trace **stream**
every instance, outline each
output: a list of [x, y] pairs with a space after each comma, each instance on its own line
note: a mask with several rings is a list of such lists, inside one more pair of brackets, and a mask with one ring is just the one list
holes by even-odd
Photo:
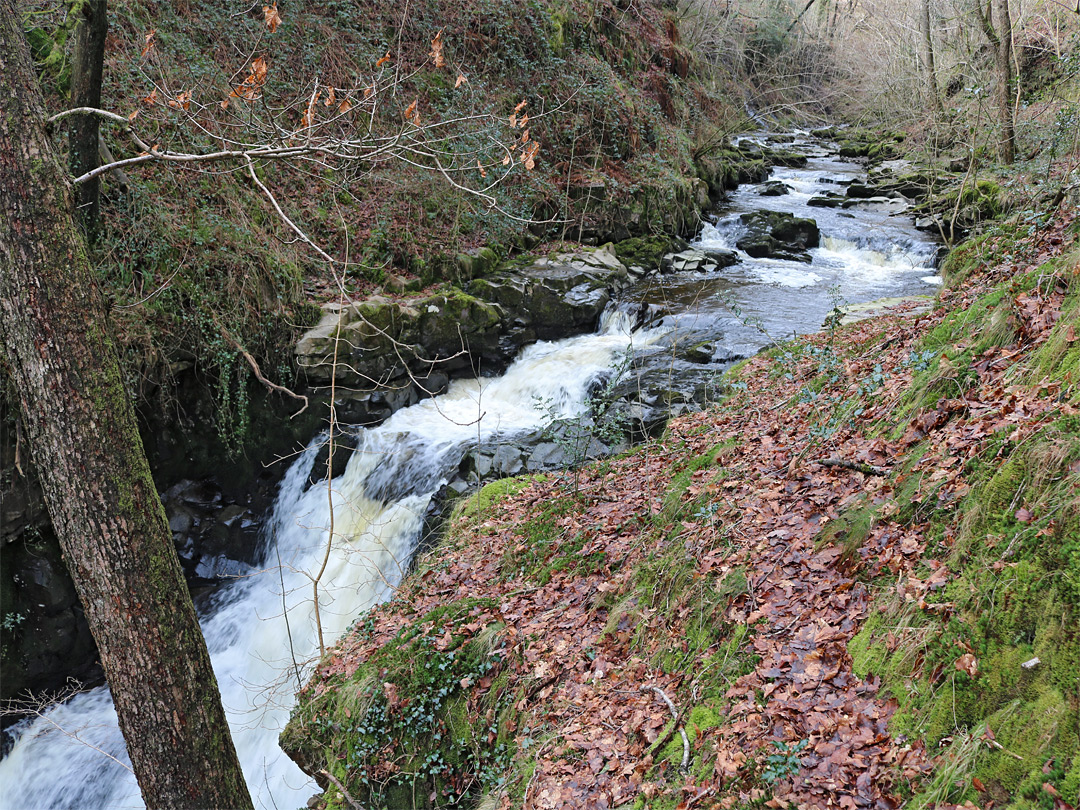
[[[836, 303], [935, 292], [937, 245], [913, 227], [910, 215], [898, 216], [900, 201], [860, 204], [844, 209], [811, 207], [809, 199], [866, 175], [865, 170], [806, 140], [792, 146], [812, 158], [804, 169], [776, 169], [769, 181], [783, 181], [791, 190], [782, 196], [762, 197], [763, 184], [741, 186], [703, 228], [694, 248], [735, 249], [742, 213], [765, 208], [817, 219], [822, 245], [811, 250], [811, 262], [748, 258], [724, 269], [661, 274], [646, 278], [606, 310], [596, 333], [527, 347], [502, 377], [455, 381], [445, 394], [401, 410], [377, 427], [352, 429], [357, 445], [342, 476], [310, 483], [324, 435], [315, 438], [284, 475], [273, 511], [265, 518], [262, 561], [199, 605], [202, 623], [239, 754], [257, 808], [301, 808], [318, 787], [276, 746], [298, 690], [319, 650], [310, 574], [320, 569], [332, 525], [331, 554], [320, 584], [319, 616], [327, 645], [340, 636], [362, 611], [389, 597], [407, 572], [429, 505], [471, 449], [535, 435], [552, 421], [586, 413], [590, 395], [627, 350], [642, 356], [669, 344], [673, 335], [700, 337], [715, 353], [709, 372], [717, 375], [725, 358], [748, 355], [776, 339], [817, 330]], [[0, 808], [142, 808], [107, 687], [81, 694], [12, 729], [18, 740], [0, 764]], [[644, 327], [632, 330], [641, 302], [655, 314]]]

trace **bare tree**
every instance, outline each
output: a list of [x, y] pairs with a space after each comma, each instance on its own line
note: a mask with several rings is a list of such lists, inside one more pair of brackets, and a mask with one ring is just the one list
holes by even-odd
[[994, 88], [994, 102], [1000, 130], [998, 142], [998, 156], [1001, 163], [1010, 164], [1015, 160], [1015, 121], [1012, 94], [1014, 80], [1012, 44], [1013, 32], [1012, 18], [1009, 0], [988, 0], [985, 8], [980, 0], [974, 2], [974, 10], [981, 29], [994, 50], [995, 79]]
[[939, 117], [945, 113], [938, 86], [932, 20], [932, 0], [922, 0], [919, 18], [923, 43], [923, 64], [926, 86], [926, 93], [932, 109]]
[[[101, 103], [105, 43], [108, 30], [107, 0], [85, 0], [79, 8], [80, 15], [75, 34], [75, 46], [72, 58], [71, 100], [75, 107], [99, 107]], [[70, 167], [73, 175], [77, 176], [96, 168], [99, 162], [99, 120], [92, 116], [74, 117], [69, 123]], [[97, 228], [100, 206], [100, 179], [96, 178], [75, 188], [75, 203], [78, 219], [88, 238], [93, 239]]]

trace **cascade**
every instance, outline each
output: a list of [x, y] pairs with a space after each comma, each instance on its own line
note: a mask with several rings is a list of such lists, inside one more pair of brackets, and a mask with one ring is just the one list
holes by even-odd
[[[295, 692], [320, 652], [311, 578], [320, 569], [332, 528], [329, 558], [319, 584], [319, 618], [327, 645], [340, 636], [360, 613], [388, 597], [406, 574], [430, 501], [471, 445], [502, 441], [585, 411], [591, 385], [630, 346], [643, 347], [661, 334], [653, 330], [630, 334], [630, 315], [612, 306], [595, 334], [529, 346], [502, 377], [455, 381], [445, 394], [401, 410], [377, 427], [361, 430], [344, 473], [331, 481], [309, 484], [323, 436], [313, 441], [285, 474], [273, 512], [266, 524], [266, 550], [257, 569], [220, 590], [201, 620], [241, 764], [257, 807], [299, 808], [319, 788], [277, 747], [277, 738], [287, 721]], [[142, 807], [106, 686], [77, 696], [26, 725], [8, 756], [0, 764], [0, 808], [44, 810]]]

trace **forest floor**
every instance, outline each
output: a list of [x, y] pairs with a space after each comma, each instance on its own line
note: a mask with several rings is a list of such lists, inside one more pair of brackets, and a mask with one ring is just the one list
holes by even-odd
[[1033, 234], [1006, 228], [955, 253], [938, 304], [930, 314], [870, 319], [773, 348], [729, 372], [726, 398], [705, 412], [673, 420], [663, 438], [574, 473], [496, 482], [458, 509], [446, 542], [427, 556], [393, 599], [366, 616], [321, 663], [283, 740], [333, 775], [327, 806], [401, 806], [397, 789], [408, 784], [415, 806], [442, 806], [469, 794], [487, 808], [770, 808], [1016, 807], [1071, 808], [1080, 789], [1080, 497], [1080, 281], [1076, 225], [1071, 214]]

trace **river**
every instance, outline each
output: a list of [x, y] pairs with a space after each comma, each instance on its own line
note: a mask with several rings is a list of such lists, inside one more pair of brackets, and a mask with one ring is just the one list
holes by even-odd
[[[288, 719], [295, 692], [319, 650], [310, 576], [320, 568], [333, 525], [327, 568], [321, 580], [319, 613], [327, 644], [342, 634], [361, 612], [389, 596], [406, 573], [430, 502], [470, 448], [534, 433], [552, 420], [584, 413], [591, 390], [626, 351], [647, 352], [675, 332], [708, 338], [718, 356], [747, 355], [774, 339], [817, 330], [838, 299], [859, 302], [881, 297], [934, 293], [936, 244], [912, 227], [910, 216], [897, 216], [898, 202], [861, 204], [844, 210], [809, 207], [811, 197], [865, 175], [860, 166], [839, 160], [809, 141], [793, 147], [813, 156], [805, 169], [777, 169], [770, 180], [785, 182], [791, 192], [778, 197], [762, 197], [763, 185], [743, 185], [704, 227], [695, 244], [703, 248], [734, 248], [743, 212], [765, 208], [816, 218], [822, 233], [822, 246], [811, 251], [811, 263], [742, 257], [740, 263], [722, 270], [654, 275], [624, 295], [622, 305], [608, 308], [595, 334], [528, 346], [502, 377], [454, 382], [446, 394], [399, 411], [378, 427], [354, 430], [357, 445], [343, 474], [329, 482], [309, 483], [323, 437], [316, 437], [283, 477], [275, 506], [264, 523], [265, 547], [260, 565], [218, 591], [201, 609], [202, 623], [239, 754], [257, 808], [302, 807], [318, 787], [278, 749], [277, 738]], [[0, 765], [0, 809], [142, 808], [107, 689], [103, 687], [80, 695], [13, 729], [18, 739]], [[632, 332], [626, 302], [650, 304], [658, 314], [646, 327]]]

